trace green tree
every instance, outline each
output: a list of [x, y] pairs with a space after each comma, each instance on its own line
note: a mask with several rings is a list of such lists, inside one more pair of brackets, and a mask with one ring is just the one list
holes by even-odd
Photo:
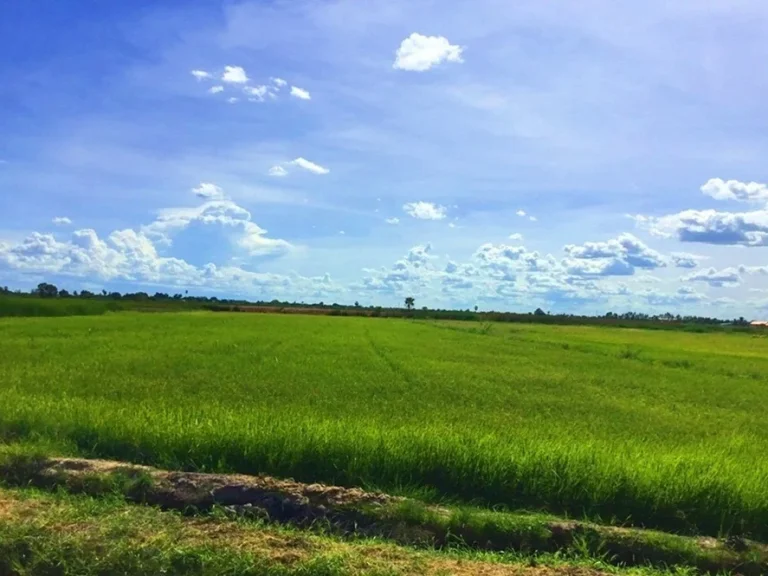
[[408, 310], [412, 310], [415, 304], [415, 299], [410, 296], [405, 298], [405, 305]]
[[537, 316], [544, 316], [547, 314], [541, 308], [537, 308], [534, 312], [534, 315]]
[[35, 292], [38, 296], [45, 298], [55, 298], [58, 294], [58, 289], [55, 285], [44, 282], [37, 285]]

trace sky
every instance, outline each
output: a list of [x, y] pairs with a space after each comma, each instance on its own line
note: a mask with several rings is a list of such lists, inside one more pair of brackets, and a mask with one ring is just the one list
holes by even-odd
[[631, 311], [756, 318], [768, 317], [768, 6], [763, 0], [694, 0], [630, 2], [611, 0], [266, 0], [224, 1], [138, 0], [127, 2], [37, 0], [5, 2], [0, 13], [0, 284], [27, 290], [43, 280], [71, 289], [166, 292], [251, 299], [398, 305], [412, 295], [418, 306], [595, 314]]

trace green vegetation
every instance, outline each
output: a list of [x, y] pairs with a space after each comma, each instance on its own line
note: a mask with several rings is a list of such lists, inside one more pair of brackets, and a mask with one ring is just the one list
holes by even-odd
[[694, 573], [685, 569], [617, 568], [598, 560], [582, 557], [577, 549], [558, 554], [478, 553], [459, 547], [441, 552], [414, 549], [374, 540], [358, 539], [347, 541], [316, 531], [312, 533], [251, 520], [232, 520], [220, 511], [204, 516], [186, 516], [149, 507], [129, 505], [117, 495], [97, 498], [60, 492], [53, 494], [30, 489], [0, 489], [0, 575], [19, 575], [48, 574], [80, 576], [111, 574], [139, 575], [174, 574], [224, 574], [258, 576], [472, 576], [479, 574], [498, 576], [597, 576], [611, 574], [626, 576], [686, 576]]
[[[474, 313], [469, 310], [415, 308], [415, 298], [409, 296], [404, 299], [404, 307], [361, 306], [357, 300], [354, 305], [295, 302], [273, 300], [269, 302], [225, 299], [176, 293], [172, 294], [157, 292], [153, 295], [143, 292], [130, 293], [108, 292], [104, 290], [98, 294], [85, 290], [70, 292], [43, 281], [29, 293], [11, 290], [6, 286], [0, 286], [0, 316], [57, 316], [102, 314], [108, 311], [139, 311], [146, 312], [204, 310], [220, 312], [298, 313], [340, 316], [391, 317], [418, 319], [529, 323], [556, 325], [601, 325], [652, 329], [679, 330], [703, 333], [713, 331], [753, 331], [744, 317], [726, 321], [715, 317], [683, 316], [668, 313], [654, 315], [632, 312], [620, 314], [609, 312], [602, 316], [581, 316], [570, 314], [551, 314], [538, 308], [532, 313], [506, 312], [478, 312], [478, 306], [474, 306]], [[81, 306], [75, 305], [79, 300], [87, 303]]]
[[[431, 506], [417, 500], [377, 496], [356, 491], [331, 488], [319, 492], [310, 486], [270, 479], [186, 474], [105, 461], [46, 457], [34, 443], [0, 446], [0, 482], [11, 487], [36, 487], [54, 491], [103, 497], [118, 496], [128, 501], [181, 511], [204, 518], [211, 514], [218, 517], [249, 520], [276, 525], [310, 528], [311, 532], [342, 538], [347, 541], [375, 538], [423, 549], [506, 552], [515, 551], [521, 558], [534, 559], [549, 554], [565, 559], [592, 558], [615, 566], [689, 567], [711, 575], [738, 570], [741, 575], [762, 575], [768, 571], [768, 547], [737, 538], [722, 541], [681, 536], [640, 529], [617, 528], [576, 521], [565, 521], [548, 515], [485, 510], [469, 506]], [[228, 486], [221, 501], [214, 488]], [[237, 494], [239, 503], [233, 502], [232, 494]]]
[[79, 454], [116, 458], [173, 468], [264, 473], [339, 484], [376, 486], [429, 498], [546, 511], [561, 515], [689, 533], [743, 535], [765, 541], [768, 537], [768, 461], [763, 457], [768, 443], [768, 340], [751, 334], [695, 334], [588, 327], [417, 322], [358, 318], [196, 313], [149, 315], [124, 313], [97, 317], [0, 320], [0, 433], [7, 438], [39, 438], [70, 443]]

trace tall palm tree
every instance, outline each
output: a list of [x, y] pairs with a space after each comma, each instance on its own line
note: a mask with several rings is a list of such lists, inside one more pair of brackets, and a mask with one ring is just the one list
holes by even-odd
[[405, 305], [408, 310], [410, 310], [414, 307], [415, 303], [415, 299], [410, 296], [405, 298]]

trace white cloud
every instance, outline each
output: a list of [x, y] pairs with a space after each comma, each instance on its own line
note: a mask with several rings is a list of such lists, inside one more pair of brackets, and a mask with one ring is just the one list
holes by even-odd
[[340, 235], [345, 235], [345, 231], [342, 230], [340, 231], [339, 232]]
[[425, 71], [436, 65], [445, 61], [459, 63], [463, 62], [462, 55], [463, 48], [457, 45], [453, 45], [443, 36], [425, 36], [418, 33], [412, 33], [409, 37], [403, 40], [396, 53], [396, 57], [393, 68], [409, 71]]
[[210, 73], [202, 70], [192, 70], [190, 73], [199, 81], [206, 79], [210, 79], [212, 77]]
[[205, 199], [224, 199], [224, 193], [222, 188], [212, 183], [206, 182], [201, 182], [198, 186], [192, 189], [192, 191], [197, 197]]
[[659, 217], [654, 217], [639, 215], [632, 217], [640, 227], [648, 228], [653, 234], [664, 237], [676, 237], [682, 242], [703, 243], [721, 245], [768, 246], [768, 209], [737, 213], [731, 212], [720, 212], [711, 210], [686, 210], [675, 214]]
[[764, 275], [762, 276], [768, 275], [768, 265], [758, 266], [751, 266], [739, 265], [738, 269], [740, 273], [753, 274]]
[[234, 266], [209, 263], [198, 267], [178, 258], [160, 256], [150, 238], [143, 233], [132, 229], [116, 230], [102, 240], [91, 228], [74, 231], [69, 240], [62, 241], [49, 234], [34, 233], [14, 245], [0, 245], [0, 267], [28, 274], [54, 274], [103, 281], [119, 280], [136, 284], [190, 288], [196, 287], [221, 290], [228, 294], [237, 293], [262, 294], [271, 298], [281, 295], [303, 298], [342, 293], [344, 289], [332, 281], [328, 273], [320, 277], [307, 277], [255, 272]]
[[537, 221], [537, 217], [533, 216], [529, 216], [529, 220], [533, 222], [536, 222]]
[[211, 200], [197, 207], [187, 208], [173, 208], [160, 211], [155, 221], [142, 228], [141, 232], [148, 237], [165, 244], [171, 244], [174, 236], [194, 224], [209, 226], [219, 226], [234, 233], [231, 237], [234, 245], [246, 251], [251, 255], [278, 254], [286, 252], [292, 248], [287, 241], [267, 238], [266, 231], [251, 221], [251, 213], [230, 200]]
[[447, 215], [447, 210], [445, 207], [428, 202], [419, 201], [419, 202], [406, 203], [403, 207], [403, 210], [409, 215], [417, 219], [434, 220], [444, 219]]
[[752, 182], [747, 183], [734, 180], [725, 181], [719, 178], [712, 178], [701, 187], [701, 191], [706, 195], [718, 200], [732, 200], [744, 202], [768, 202], [768, 185], [762, 183]]
[[212, 86], [208, 91], [209, 93], [214, 94], [222, 92], [225, 88], [222, 86], [218, 85], [216, 86]]
[[238, 66], [225, 66], [224, 72], [221, 77], [222, 81], [227, 83], [246, 84], [249, 80], [244, 69]]
[[[761, 209], [743, 212], [723, 212], [711, 209], [705, 210], [688, 209], [675, 214], [658, 217], [641, 215], [630, 215], [637, 225], [647, 229], [653, 234], [664, 237], [676, 237], [682, 242], [691, 242], [720, 245], [768, 246], [768, 206]], [[704, 194], [719, 200], [731, 200], [745, 202], [768, 202], [768, 185], [754, 182], [746, 183], [734, 180], [725, 181], [717, 177], [706, 182], [700, 189]]]
[[564, 251], [570, 259], [565, 261], [564, 265], [570, 274], [579, 275], [611, 276], [630, 275], [634, 274], [635, 268], [654, 269], [667, 266], [664, 257], [631, 234], [624, 233], [614, 239], [603, 242], [586, 242], [581, 245], [564, 245]]
[[297, 98], [304, 100], [310, 100], [311, 96], [309, 92], [305, 90], [295, 86], [291, 86], [290, 95]]
[[52, 220], [52, 224], [62, 226], [71, 225], [72, 223], [71, 219], [67, 217], [54, 217]]
[[675, 267], [682, 268], [695, 268], [698, 266], [699, 260], [703, 259], [704, 257], [697, 255], [686, 253], [678, 253], [680, 252], [670, 254], [670, 258]]
[[240, 100], [236, 97], [229, 97], [227, 101], [228, 103], [233, 104], [239, 101]]
[[289, 163], [315, 174], [322, 175], [328, 174], [330, 170], [324, 167], [312, 162], [307, 160], [302, 157], [299, 157]]
[[514, 233], [509, 236], [510, 241], [511, 240], [516, 241], [522, 241], [523, 239], [523, 235], [519, 233]]
[[278, 89], [286, 86], [287, 82], [283, 79], [278, 77], [273, 77], [275, 78], [271, 78], [272, 81]]
[[705, 282], [711, 286], [716, 287], [725, 287], [736, 286], [740, 284], [742, 280], [738, 269], [734, 268], [727, 268], [719, 271], [712, 267], [708, 269], [699, 271], [682, 278], [682, 280], [689, 281], [698, 281]]
[[386, 223], [394, 225], [399, 224], [400, 220], [396, 217], [391, 217], [393, 218], [387, 218], [385, 221]]
[[269, 93], [269, 87], [265, 85], [261, 85], [257, 86], [248, 86], [243, 88], [244, 93], [250, 96], [249, 100], [254, 101], [264, 101], [265, 96]]
[[526, 212], [523, 210], [521, 209], [516, 212], [516, 215], [520, 217], [524, 217], [526, 216]]
[[269, 168], [268, 175], [275, 177], [283, 177], [288, 174], [287, 170], [282, 166], [276, 165]]

